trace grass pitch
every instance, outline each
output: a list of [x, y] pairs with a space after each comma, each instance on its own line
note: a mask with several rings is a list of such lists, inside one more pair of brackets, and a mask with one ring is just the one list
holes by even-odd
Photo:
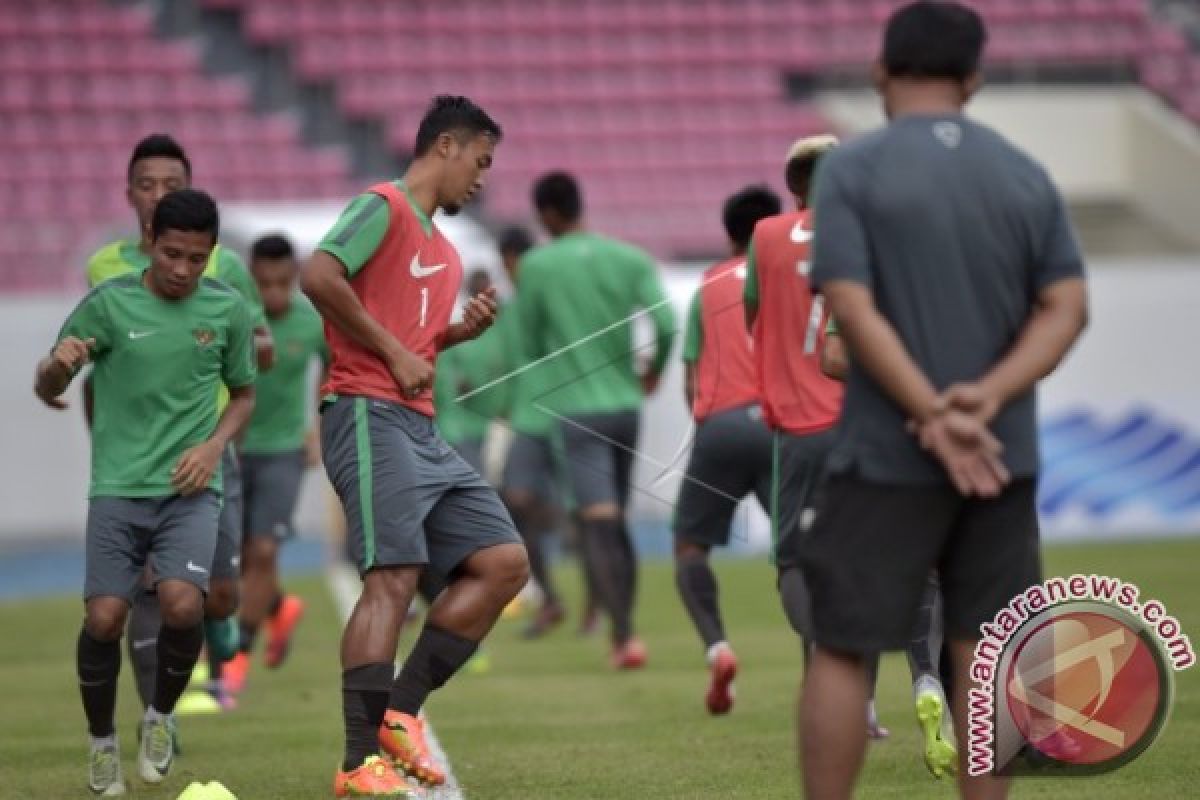
[[[502, 621], [488, 643], [490, 673], [460, 676], [428, 705], [430, 715], [469, 800], [571, 800], [586, 798], [798, 798], [793, 726], [801, 654], [778, 606], [772, 570], [763, 562], [718, 561], [723, 610], [741, 664], [736, 709], [728, 718], [710, 719], [702, 708], [706, 678], [700, 646], [676, 598], [670, 568], [666, 563], [646, 564], [641, 581], [640, 624], [650, 650], [650, 666], [640, 673], [615, 674], [608, 668], [602, 639], [578, 639], [568, 625], [538, 643], [519, 640], [521, 621]], [[340, 625], [327, 586], [319, 577], [292, 581], [310, 605], [287, 666], [276, 673], [256, 667], [238, 710], [228, 715], [182, 719], [183, 754], [163, 788], [147, 789], [134, 776], [136, 697], [125, 664], [118, 723], [131, 798], [174, 798], [191, 780], [221, 780], [243, 800], [302, 800], [331, 797], [331, 779], [341, 746], [337, 656]], [[59, 800], [90, 797], [86, 787], [86, 735], [73, 672], [73, 648], [82, 611], [77, 597], [0, 605], [0, 799]], [[1096, 778], [1018, 781], [1013, 798], [1186, 798], [1200, 796], [1200, 668], [1177, 674], [1177, 701], [1167, 730], [1150, 752], [1120, 772]], [[1144, 597], [1159, 597], [1200, 647], [1200, 541], [1150, 541], [1135, 543], [1061, 546], [1047, 549], [1047, 575], [1098, 572], [1137, 582]], [[880, 680], [879, 709], [893, 737], [872, 745], [857, 796], [864, 798], [953, 798], [952, 784], [932, 781], [921, 762], [919, 738], [910, 707], [907, 669], [901, 655], [886, 659]], [[578, 585], [574, 571], [560, 575], [565, 587]]]

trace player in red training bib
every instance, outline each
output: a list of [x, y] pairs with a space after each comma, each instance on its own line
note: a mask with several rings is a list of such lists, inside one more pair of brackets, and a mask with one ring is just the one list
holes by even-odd
[[723, 223], [731, 244], [732, 256], [708, 269], [693, 297], [689, 313], [683, 352], [686, 369], [686, 396], [697, 426], [687, 470], [677, 501], [674, 522], [676, 583], [682, 600], [704, 644], [711, 676], [705, 704], [711, 714], [725, 714], [733, 708], [733, 682], [738, 662], [728, 642], [719, 609], [717, 579], [708, 561], [712, 547], [728, 545], [734, 514], [740, 501], [752, 491], [766, 510], [771, 506], [772, 434], [764, 423], [750, 337], [744, 323], [743, 297], [746, 274], [746, 249], [757, 222], [781, 212], [780, 199], [766, 187], [748, 187], [731, 196], [724, 204]]
[[[345, 755], [334, 782], [337, 797], [409, 797], [407, 778], [438, 786], [446, 777], [431, 755], [418, 714], [429, 693], [445, 684], [470, 658], [507, 603], [520, 591], [529, 576], [526, 552], [506, 510], [493, 489], [439, 435], [433, 425], [432, 385], [437, 352], [478, 336], [494, 322], [497, 308], [493, 292], [478, 294], [467, 302], [461, 323], [450, 323], [463, 275], [459, 255], [431, 219], [437, 208], [455, 214], [481, 187], [502, 129], [480, 108], [465, 97], [437, 96], [419, 125], [412, 163], [401, 181], [378, 184], [354, 200], [322, 242], [304, 272], [303, 288], [322, 314], [332, 358], [322, 406], [321, 430], [324, 465], [345, 509], [349, 547], [363, 577], [363, 592], [345, 628], [341, 649]], [[398, 676], [394, 676], [398, 634], [419, 583], [435, 596], [423, 629]]]

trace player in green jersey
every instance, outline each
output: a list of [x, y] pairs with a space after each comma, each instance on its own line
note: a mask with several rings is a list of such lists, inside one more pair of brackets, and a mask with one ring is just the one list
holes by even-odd
[[[622, 669], [641, 667], [646, 660], [645, 647], [634, 634], [633, 619], [637, 564], [625, 518], [639, 427], [639, 414], [644, 396], [656, 389], [675, 334], [674, 313], [665, 295], [654, 261], [637, 247], [588, 231], [584, 226], [582, 193], [573, 175], [555, 171], [540, 178], [534, 186], [534, 206], [552, 241], [530, 251], [520, 262], [518, 304], [522, 340], [532, 364], [528, 370], [547, 391], [533, 400], [556, 420], [567, 456], [565, 467], [571, 489], [597, 597], [612, 622], [612, 663]], [[640, 373], [634, 359], [633, 320], [639, 312], [647, 314], [654, 325], [656, 345], [651, 363]]]
[[[201, 277], [216, 240], [219, 225], [216, 205], [206, 193], [185, 189], [166, 195], [156, 207], [151, 224], [151, 263], [145, 271], [114, 278], [91, 291], [68, 317], [53, 351], [37, 365], [35, 392], [47, 405], [56, 402], [85, 363], [94, 362], [95, 414], [86, 542], [85, 619], [77, 644], [77, 673], [91, 738], [90, 789], [108, 797], [125, 793], [114, 724], [121, 634], [147, 564], [151, 567], [162, 615], [153, 695], [140, 727], [139, 775], [148, 783], [161, 783], [174, 760], [172, 712], [189, 679], [203, 643], [204, 594], [208, 590], [222, 488], [221, 453], [250, 417], [253, 406], [255, 369], [252, 326], [245, 303], [227, 285]], [[229, 388], [231, 400], [219, 416], [213, 399], [221, 382]]]
[[293, 632], [305, 611], [301, 597], [283, 593], [278, 577], [278, 554], [281, 543], [292, 535], [292, 518], [306, 468], [320, 463], [312, 412], [315, 389], [310, 390], [309, 375], [314, 360], [327, 367], [329, 359], [321, 317], [297, 288], [298, 264], [291, 241], [274, 233], [258, 239], [251, 248], [251, 271], [264, 305], [276, 355], [272, 370], [260, 374], [256, 384], [258, 403], [240, 444], [244, 506], [244, 538], [242, 550], [242, 602], [239, 615], [239, 652], [223, 669], [224, 688], [236, 695], [243, 687], [260, 626], [267, 624], [265, 663], [269, 669], [281, 666], [286, 657]]

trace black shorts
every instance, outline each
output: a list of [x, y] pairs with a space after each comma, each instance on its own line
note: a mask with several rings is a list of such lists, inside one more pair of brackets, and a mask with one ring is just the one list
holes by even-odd
[[673, 528], [676, 538], [708, 547], [728, 545], [733, 516], [741, 500], [749, 493], [754, 492], [765, 512], [770, 509], [773, 474], [773, 447], [772, 434], [763, 421], [761, 409], [756, 404], [726, 410], [708, 417], [698, 425], [687, 468], [677, 501]]
[[560, 502], [562, 480], [561, 475], [562, 449], [557, 428], [541, 435], [516, 431], [507, 454], [503, 471], [502, 486], [505, 492], [519, 492], [531, 494], [544, 504], [555, 505]]
[[815, 433], [801, 435], [778, 431], [774, 435], [772, 500], [768, 512], [771, 518], [775, 562], [780, 572], [797, 565], [802, 538], [812, 520], [819, 490], [824, 480], [827, 457], [835, 436], [832, 428]]
[[1017, 479], [994, 499], [964, 498], [951, 485], [923, 486], [872, 483], [850, 475], [836, 475], [827, 479], [813, 526], [803, 537], [799, 559], [811, 598], [814, 641], [831, 649], [859, 653], [906, 649], [911, 639], [920, 602], [931, 570], [937, 569], [943, 590], [946, 638], [978, 640], [982, 623], [989, 621], [1018, 594], [1041, 580], [1041, 571], [1035, 478]]
[[614, 504], [624, 509], [628, 503], [640, 421], [639, 412], [635, 410], [570, 415], [560, 422], [566, 474], [574, 509], [579, 510], [602, 504]]

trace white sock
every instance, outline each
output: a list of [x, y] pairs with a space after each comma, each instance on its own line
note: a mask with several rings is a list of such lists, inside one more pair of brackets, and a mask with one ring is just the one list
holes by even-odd
[[166, 721], [172, 715], [163, 713], [155, 709], [153, 705], [149, 705], [146, 710], [144, 717], [144, 721], [157, 724]]
[[732, 650], [727, 641], [723, 640], [715, 643], [706, 650], [706, 659], [708, 664], [711, 665], [715, 662], [717, 656], [722, 649], [728, 650]]
[[96, 749], [115, 748], [117, 744], [117, 739], [115, 733], [101, 737], [90, 736], [91, 748]]

